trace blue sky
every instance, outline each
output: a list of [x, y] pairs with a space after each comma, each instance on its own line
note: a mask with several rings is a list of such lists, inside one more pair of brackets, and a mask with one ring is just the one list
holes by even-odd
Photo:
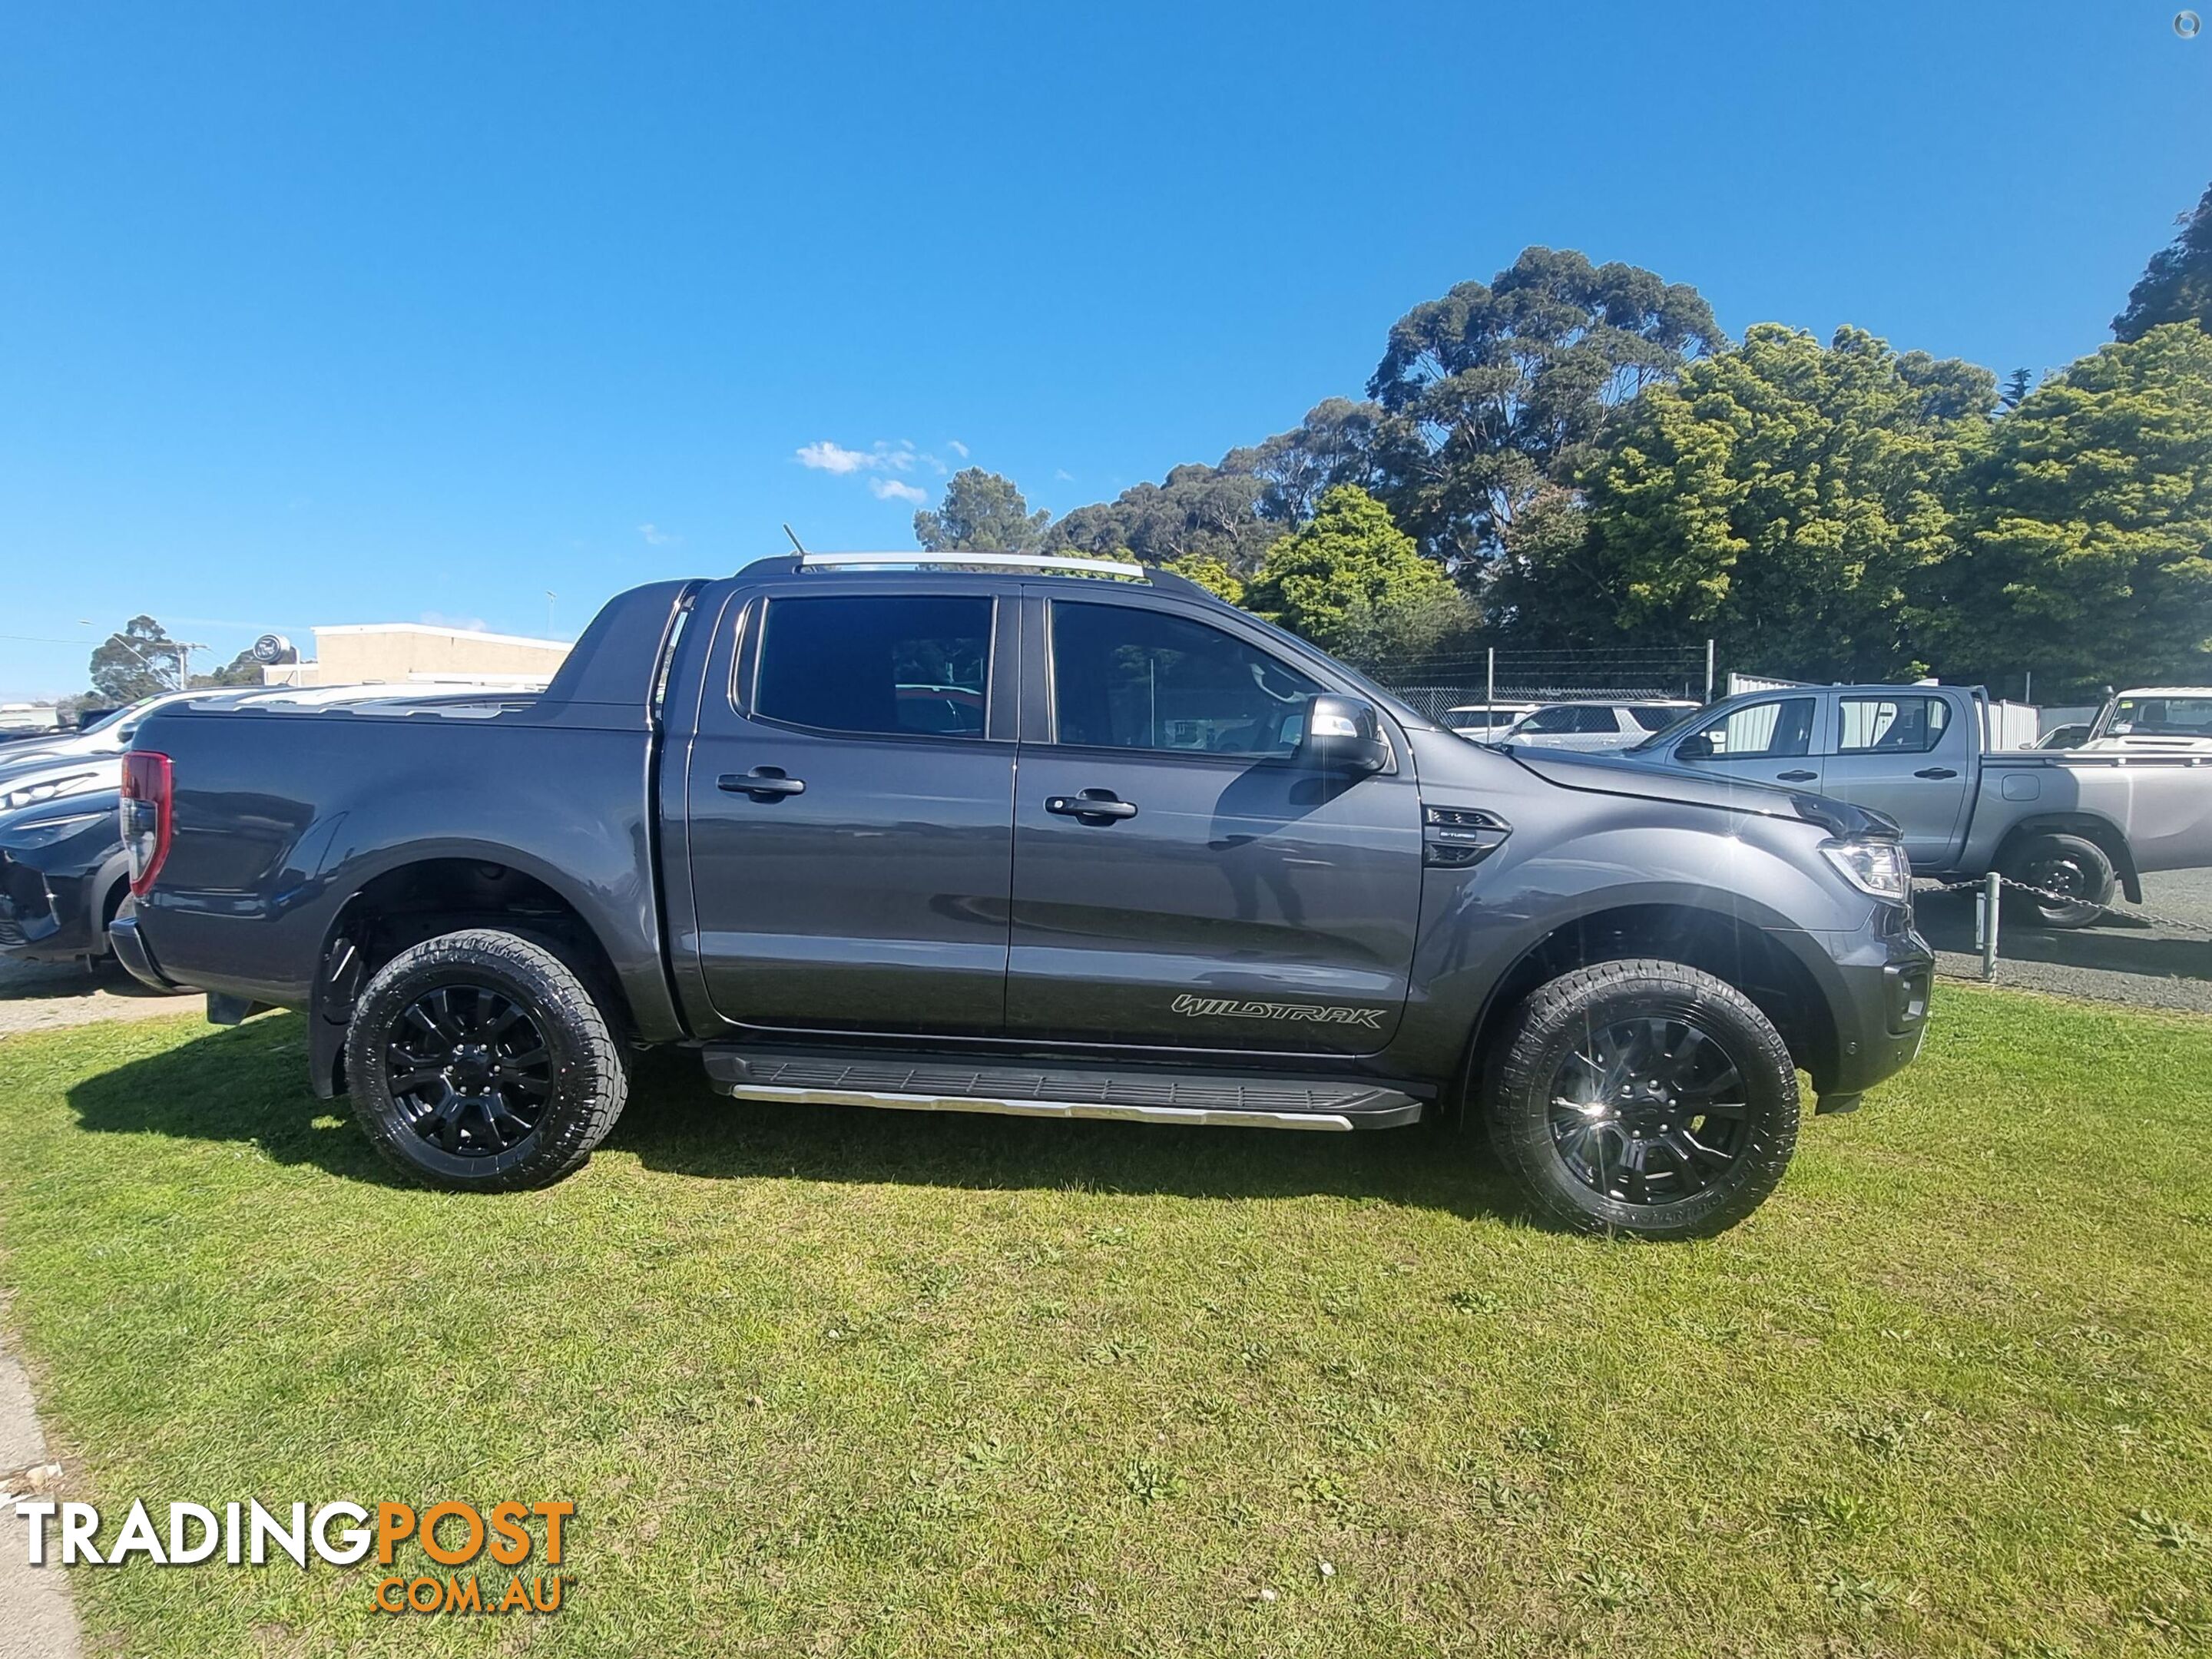
[[2179, 40], [2171, 4], [1300, 5], [1243, 6], [87, 6], [14, 8], [0, 47], [0, 698], [80, 690], [90, 644], [140, 611], [226, 658], [264, 627], [453, 618], [515, 632], [574, 634], [608, 592], [662, 574], [723, 571], [781, 546], [787, 519], [815, 546], [909, 545], [910, 500], [970, 456], [1057, 513], [1287, 427], [1323, 395], [1358, 394], [1396, 316], [1462, 279], [1487, 279], [1530, 242], [1576, 247], [1698, 285], [1732, 333], [1768, 318], [1826, 331], [1850, 320], [1905, 346], [2040, 371], [2098, 345], [2147, 258], [2212, 178], [2212, 35]]

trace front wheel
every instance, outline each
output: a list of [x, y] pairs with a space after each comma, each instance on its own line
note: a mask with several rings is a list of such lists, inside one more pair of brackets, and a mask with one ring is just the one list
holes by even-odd
[[544, 945], [503, 931], [473, 929], [439, 936], [400, 952], [374, 975], [357, 1000], [347, 1038], [347, 1077], [356, 1117], [379, 1152], [404, 1173], [427, 1185], [455, 1190], [514, 1190], [547, 1185], [580, 1167], [611, 1128], [627, 1099], [625, 1060], [603, 1011], [573, 969]]
[[1785, 1044], [1767, 1018], [1738, 990], [1711, 975], [1677, 963], [1645, 959], [1609, 962], [1571, 971], [1537, 988], [1519, 1008], [1491, 1084], [1486, 1112], [1493, 1146], [1544, 1216], [1575, 1229], [1666, 1239], [1717, 1234], [1749, 1215], [1779, 1183], [1794, 1149], [1801, 1110], [1796, 1067]]

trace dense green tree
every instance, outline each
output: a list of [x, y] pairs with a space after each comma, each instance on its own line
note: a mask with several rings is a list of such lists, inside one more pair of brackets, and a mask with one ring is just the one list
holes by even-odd
[[988, 550], [1032, 553], [1043, 544], [1052, 515], [1042, 510], [1031, 514], [1022, 494], [1011, 480], [980, 468], [966, 468], [951, 476], [939, 509], [918, 511], [913, 525], [919, 545], [928, 551]]
[[1255, 506], [1261, 517], [1278, 526], [1298, 526], [1311, 519], [1328, 489], [1351, 483], [1375, 492], [1385, 483], [1394, 456], [1389, 446], [1395, 428], [1376, 404], [1330, 397], [1311, 409], [1297, 428], [1224, 457], [1222, 471], [1255, 477], [1261, 486]]
[[108, 704], [118, 706], [161, 692], [178, 690], [183, 684], [184, 652], [155, 618], [142, 615], [131, 618], [120, 631], [111, 635], [90, 653], [90, 678], [95, 692]]
[[1489, 285], [1468, 282], [1406, 313], [1394, 327], [1367, 392], [1387, 416], [1375, 436], [1390, 474], [1380, 491], [1397, 518], [1437, 557], [1468, 557], [1497, 551], [1514, 516], [1549, 480], [1565, 482], [1583, 462], [1607, 410], [1727, 343], [1707, 304], [1695, 289], [1622, 263], [1595, 265], [1575, 251], [1529, 247]]
[[1888, 678], [1918, 667], [1924, 648], [1922, 605], [1955, 543], [1950, 495], [1963, 466], [1986, 434], [1996, 382], [1985, 369], [1916, 352], [1900, 355], [1863, 331], [1842, 328], [1827, 348], [1803, 331], [1767, 323], [1753, 327], [1742, 345], [1686, 368], [1679, 384], [1652, 386], [1607, 430], [1603, 448], [1581, 473], [1584, 504], [1544, 496], [1531, 524], [1511, 533], [1495, 596], [1503, 621], [1547, 644], [1615, 643], [1632, 629], [1640, 643], [1689, 643], [1711, 636], [1742, 666], [1804, 678]]
[[1226, 463], [1219, 467], [1189, 463], [1170, 470], [1162, 484], [1141, 483], [1122, 492], [1114, 501], [1078, 507], [1053, 526], [1052, 544], [1103, 556], [1123, 552], [1149, 564], [1169, 564], [1190, 559], [1210, 560], [1238, 576], [1249, 576], [1279, 528], [1261, 519], [1257, 509], [1265, 486], [1248, 470], [1231, 470]]
[[1169, 562], [1164, 568], [1181, 575], [1231, 604], [1242, 605], [1247, 594], [1248, 583], [1220, 560], [1202, 553]]
[[2212, 187], [2209, 187], [2194, 210], [2180, 217], [2181, 231], [2172, 244], [2152, 257], [2144, 274], [2130, 293], [2127, 307], [2113, 322], [2114, 335], [2122, 342], [2136, 341], [2154, 327], [2172, 322], [2190, 321], [2212, 331]]
[[1340, 485], [1323, 495], [1310, 521], [1274, 542], [1243, 600], [1252, 609], [1322, 647], [1364, 665], [1432, 651], [1443, 638], [1472, 620], [1463, 595], [1437, 563], [1423, 556], [1415, 541], [1396, 526], [1386, 505], [1357, 485]]
[[2016, 368], [2006, 376], [1999, 396], [2001, 404], [2008, 410], [2016, 409], [2033, 391], [2033, 378], [2030, 370], [2024, 367]]
[[2170, 323], [2081, 359], [2051, 379], [1996, 426], [1986, 453], [1962, 479], [1963, 556], [1947, 576], [1938, 639], [1946, 675], [2002, 680], [2032, 669], [2039, 687], [2085, 689], [2103, 682], [2212, 679], [2212, 336], [2193, 323]]

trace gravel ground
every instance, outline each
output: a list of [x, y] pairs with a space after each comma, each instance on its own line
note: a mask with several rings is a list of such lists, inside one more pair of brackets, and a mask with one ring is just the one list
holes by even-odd
[[[2191, 870], [2145, 877], [2142, 910], [2130, 905], [2090, 928], [2069, 932], [2018, 925], [2007, 917], [1999, 931], [2000, 984], [2152, 1007], [2212, 1012], [2212, 870]], [[1938, 951], [1941, 972], [1978, 980], [1981, 960], [1974, 942], [1975, 895], [1971, 892], [1939, 893], [1923, 890], [1915, 901], [1919, 929]]]
[[0, 961], [0, 1035], [69, 1026], [103, 1020], [157, 1017], [193, 1012], [201, 1006], [198, 994], [173, 996], [157, 994], [140, 985], [111, 962], [92, 971], [74, 964], [42, 964]]

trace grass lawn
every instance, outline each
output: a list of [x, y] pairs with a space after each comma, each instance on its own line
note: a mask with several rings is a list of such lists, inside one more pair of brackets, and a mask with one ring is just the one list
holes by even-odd
[[0, 1267], [72, 1487], [119, 1521], [130, 1501], [572, 1498], [567, 1607], [550, 1618], [421, 1619], [373, 1612], [374, 1568], [73, 1569], [94, 1650], [152, 1655], [509, 1652], [543, 1654], [2069, 1654], [2206, 1652], [2212, 1632], [2212, 1024], [1946, 987], [1928, 1056], [1851, 1117], [1809, 1122], [1784, 1190], [1735, 1233], [1691, 1247], [1610, 1245], [1532, 1228], [1480, 1157], [1427, 1133], [1342, 1138], [744, 1106], [715, 1098], [680, 1055], [649, 1062], [617, 1135], [580, 1176], [538, 1194], [455, 1199], [389, 1184], [349, 1121], [307, 1096], [295, 1017], [218, 1032], [184, 1018], [0, 1042]]

